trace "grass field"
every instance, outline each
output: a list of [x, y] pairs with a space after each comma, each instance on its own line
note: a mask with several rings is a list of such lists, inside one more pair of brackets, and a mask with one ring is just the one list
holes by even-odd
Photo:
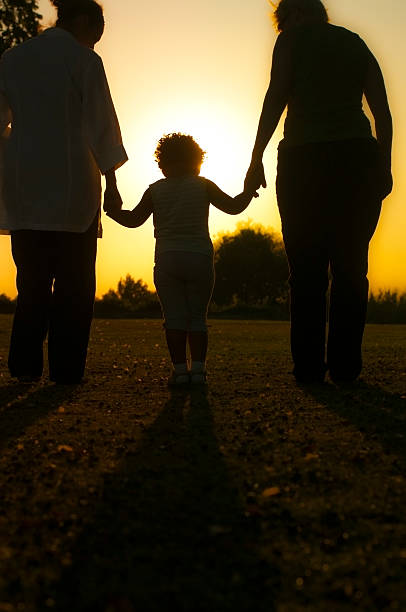
[[365, 339], [365, 364], [362, 380], [354, 387], [340, 388], [330, 384], [298, 388], [291, 375], [288, 323], [252, 321], [210, 321], [209, 390], [170, 393], [166, 385], [169, 365], [160, 322], [137, 320], [95, 320], [92, 333], [86, 384], [71, 388], [42, 383], [28, 387], [11, 381], [6, 368], [11, 317], [0, 316], [0, 612], [84, 611], [95, 612], [212, 612], [240, 611], [313, 612], [406, 610], [406, 326], [368, 326]]

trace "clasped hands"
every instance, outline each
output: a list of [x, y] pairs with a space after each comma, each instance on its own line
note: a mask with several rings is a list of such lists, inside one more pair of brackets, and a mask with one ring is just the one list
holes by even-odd
[[267, 184], [266, 182], [262, 160], [257, 161], [252, 161], [248, 169], [244, 183], [244, 191], [251, 192], [255, 192], [261, 187], [266, 188]]
[[123, 202], [120, 194], [116, 185], [106, 187], [104, 194], [103, 209], [107, 215], [115, 214], [114, 213], [122, 209]]
[[[267, 185], [262, 161], [258, 161], [256, 162], [252, 162], [247, 172], [244, 184], [244, 191], [253, 194], [253, 197], [258, 197], [257, 191], [261, 186], [265, 189]], [[109, 217], [122, 209], [123, 202], [115, 182], [107, 185], [104, 193], [103, 210]]]

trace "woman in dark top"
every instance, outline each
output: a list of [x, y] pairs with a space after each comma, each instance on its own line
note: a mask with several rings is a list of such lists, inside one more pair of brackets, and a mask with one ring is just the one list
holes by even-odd
[[[391, 161], [392, 124], [383, 78], [376, 59], [358, 35], [344, 28], [329, 24], [326, 9], [319, 0], [281, 0], [275, 12], [275, 20], [280, 33], [274, 48], [270, 85], [266, 94], [246, 183], [250, 187], [266, 186], [262, 156], [286, 106], [288, 107], [283, 139], [279, 144], [276, 188], [284, 241], [290, 269], [291, 311], [291, 345], [295, 377], [300, 382], [323, 382], [327, 369], [334, 382], [351, 382], [357, 378], [362, 369], [361, 350], [368, 296], [368, 246], [378, 222], [382, 201], [392, 190]], [[371, 126], [361, 106], [364, 94], [375, 121], [376, 140], [372, 135]], [[326, 296], [329, 283], [329, 270], [332, 277], [328, 317], [329, 323], [326, 362], [325, 332], [327, 315]]]

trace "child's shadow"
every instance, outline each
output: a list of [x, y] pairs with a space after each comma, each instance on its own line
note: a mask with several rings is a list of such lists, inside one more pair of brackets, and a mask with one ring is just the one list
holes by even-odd
[[158, 418], [148, 430], [140, 446], [132, 455], [127, 455], [122, 470], [106, 479], [103, 499], [90, 528], [82, 536], [73, 555], [73, 567], [61, 580], [59, 593], [55, 595], [57, 610], [107, 610], [124, 612], [170, 610], [187, 611], [266, 610], [272, 612], [277, 574], [273, 569], [255, 556], [254, 548], [259, 536], [259, 527], [246, 517], [237, 491], [234, 487], [215, 435], [211, 406], [204, 392], [198, 391], [180, 392], [176, 390], [171, 396]]
[[307, 388], [307, 392], [314, 396], [318, 401], [325, 404], [327, 408], [349, 421], [367, 436], [379, 441], [387, 453], [396, 455], [402, 462], [406, 462], [406, 392], [404, 396], [388, 392], [377, 386], [367, 384], [359, 382], [354, 384], [337, 388], [331, 385], [316, 385]]

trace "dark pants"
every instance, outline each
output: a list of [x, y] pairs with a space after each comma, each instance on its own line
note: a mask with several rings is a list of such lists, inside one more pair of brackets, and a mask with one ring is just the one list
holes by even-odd
[[[323, 380], [327, 367], [333, 379], [354, 380], [362, 369], [361, 350], [368, 297], [368, 254], [369, 242], [376, 228], [381, 209], [380, 182], [382, 167], [378, 144], [373, 140], [364, 139], [314, 144], [291, 148], [280, 147], [278, 157], [277, 192], [284, 242], [290, 269], [291, 311], [291, 346], [296, 378], [303, 380]], [[329, 269], [331, 277], [330, 301], [328, 314], [329, 326], [327, 348], [327, 366], [325, 362], [325, 342], [327, 311], [326, 295], [329, 284]]]
[[11, 232], [12, 253], [17, 269], [17, 284], [18, 296], [12, 331], [9, 355], [9, 368], [12, 377], [41, 377], [43, 369], [43, 344], [48, 332], [48, 354], [50, 379], [57, 382], [79, 382], [84, 372], [95, 294], [95, 267], [98, 223], [97, 218], [85, 233], [23, 230]]

